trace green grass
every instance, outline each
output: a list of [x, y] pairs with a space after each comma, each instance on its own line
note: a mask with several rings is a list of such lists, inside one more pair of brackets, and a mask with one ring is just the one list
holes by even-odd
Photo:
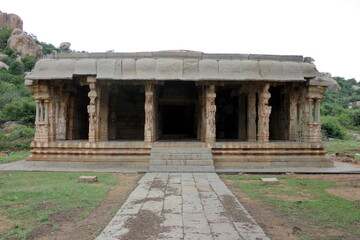
[[[359, 153], [359, 151], [352, 151], [350, 150], [360, 149], [360, 142], [355, 140], [333, 140], [329, 141], [325, 141], [325, 149], [328, 153], [329, 154], [333, 154], [337, 152], [349, 154], [352, 154]], [[355, 154], [355, 159], [359, 161], [360, 161], [360, 156], [356, 156]]]
[[11, 162], [20, 160], [24, 159], [30, 155], [30, 153], [28, 152], [24, 152], [20, 151], [18, 152], [10, 152], [10, 155], [8, 157], [2, 156], [0, 156], [0, 164], [9, 163]]
[[22, 239], [26, 239], [33, 230], [45, 224], [53, 224], [55, 229], [57, 224], [52, 222], [48, 219], [56, 213], [63, 213], [66, 211], [74, 213], [74, 220], [79, 220], [87, 216], [87, 214], [97, 207], [107, 192], [110, 186], [116, 184], [118, 180], [109, 174], [97, 174], [99, 181], [98, 183], [78, 183], [77, 178], [82, 175], [87, 175], [83, 173], [43, 173], [7, 172], [0, 172], [0, 214], [4, 216], [9, 220], [7, 225], [11, 227], [6, 230], [0, 231], [0, 239], [5, 239], [10, 237], [16, 237]]
[[[265, 176], [249, 176], [230, 176], [228, 178], [236, 181], [236, 186], [240, 188], [252, 198], [261, 200], [266, 205], [287, 218], [286, 221], [290, 227], [297, 226], [304, 230], [298, 234], [303, 239], [360, 239], [360, 208], [359, 204], [331, 194], [325, 191], [326, 188], [335, 188], [341, 186], [329, 182], [318, 180], [292, 179], [285, 176], [275, 176], [281, 180], [281, 184], [277, 185], [265, 184], [259, 181], [249, 182], [245, 182], [241, 180], [256, 180]], [[340, 236], [332, 236], [333, 230], [340, 232]], [[291, 197], [292, 201], [286, 200], [283, 196], [287, 196]]]

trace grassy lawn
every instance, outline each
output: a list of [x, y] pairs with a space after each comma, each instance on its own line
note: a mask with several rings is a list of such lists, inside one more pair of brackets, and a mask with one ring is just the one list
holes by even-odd
[[24, 159], [30, 155], [30, 152], [26, 151], [27, 152], [19, 151], [17, 152], [10, 152], [10, 155], [8, 157], [4, 156], [0, 156], [0, 164], [9, 163], [15, 161], [21, 160]]
[[86, 173], [56, 173], [0, 172], [0, 226], [0, 239], [5, 239], [9, 238], [14, 239], [25, 239], [31, 236], [32, 232], [43, 227], [52, 230], [58, 228], [57, 224], [65, 219], [77, 221], [87, 216], [88, 213], [97, 207], [107, 192], [110, 186], [116, 184], [118, 180], [109, 174], [97, 174], [99, 181], [98, 183], [78, 183], [76, 178]]
[[[327, 154], [332, 154], [338, 152], [342, 153], [351, 154], [360, 153], [360, 142], [355, 140], [333, 140], [329, 141], [325, 141], [325, 150], [329, 153]], [[360, 161], [360, 156], [356, 156], [355, 154], [355, 159], [359, 161]]]
[[[321, 180], [297, 179], [285, 176], [276, 176], [280, 181], [280, 185], [265, 184], [258, 180], [265, 176], [254, 175], [246, 175], [244, 176], [232, 175], [227, 178], [236, 181], [236, 186], [242, 189], [248, 195], [252, 198], [260, 200], [263, 206], [270, 209], [285, 218], [289, 227], [296, 226], [302, 230], [296, 234], [303, 240], [318, 239], [360, 239], [360, 206], [358, 201], [350, 201], [344, 198], [336, 196], [327, 192], [325, 188], [338, 188], [344, 186]], [[360, 186], [351, 186], [358, 188]]]

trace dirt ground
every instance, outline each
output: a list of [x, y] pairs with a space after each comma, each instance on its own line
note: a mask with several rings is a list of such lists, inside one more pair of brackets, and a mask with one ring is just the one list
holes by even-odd
[[[241, 202], [247, 210], [264, 230], [269, 237], [273, 240], [281, 240], [285, 239], [290, 240], [300, 240], [296, 233], [302, 230], [296, 226], [289, 227], [287, 224], [285, 215], [272, 211], [257, 200], [251, 199], [239, 188], [235, 186], [235, 181], [229, 180], [226, 175], [221, 175], [221, 178], [234, 194]], [[288, 175], [288, 177], [303, 179], [309, 179], [329, 181], [341, 185], [347, 185], [343, 187], [331, 188], [325, 189], [330, 193], [347, 199], [351, 201], [355, 201], [360, 203], [360, 174], [295, 174], [293, 175]], [[292, 201], [292, 199], [287, 199], [291, 196], [283, 195], [278, 195], [277, 198], [281, 198], [288, 201]], [[306, 195], [303, 195], [304, 199], [308, 199]], [[298, 196], [295, 200], [299, 200]]]
[[[113, 174], [113, 176], [119, 179], [118, 183], [110, 188], [110, 190], [102, 201], [100, 205], [85, 218], [81, 221], [75, 222], [74, 217], [78, 216], [77, 212], [60, 212], [55, 215], [48, 217], [52, 225], [46, 225], [34, 230], [28, 239], [45, 240], [53, 239], [54, 240], [67, 240], [71, 239], [92, 240], [96, 238], [113, 217], [116, 212], [126, 200], [128, 196], [136, 186], [138, 181], [142, 175], [140, 174]], [[81, 209], [77, 210], [81, 212]]]

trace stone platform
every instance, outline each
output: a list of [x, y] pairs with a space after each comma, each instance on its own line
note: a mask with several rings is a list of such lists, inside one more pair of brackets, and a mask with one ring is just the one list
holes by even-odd
[[[261, 228], [250, 215], [228, 188], [215, 173], [147, 173], [139, 182], [138, 186], [131, 194], [127, 200], [112, 220], [96, 240], [127, 239], [209, 239], [221, 239], [225, 240], [230, 239], [269, 240]], [[147, 219], [151, 219], [153, 221], [144, 223]]]

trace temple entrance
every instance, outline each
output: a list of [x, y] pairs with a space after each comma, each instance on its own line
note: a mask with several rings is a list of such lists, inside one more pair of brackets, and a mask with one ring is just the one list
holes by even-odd
[[159, 88], [158, 97], [158, 109], [159, 123], [158, 125], [159, 139], [162, 140], [196, 139], [197, 129], [197, 122], [198, 106], [197, 102], [198, 90], [194, 83], [195, 82], [183, 82], [176, 81], [172, 82], [168, 82]]
[[289, 96], [287, 92], [283, 86], [277, 86], [275, 87], [270, 87], [269, 92], [271, 93], [271, 97], [269, 100], [269, 105], [273, 108], [270, 115], [269, 126], [269, 135], [270, 133], [269, 140], [289, 140]]
[[159, 107], [162, 114], [163, 123], [162, 126], [162, 138], [173, 139], [195, 138], [194, 131], [194, 123], [193, 119], [194, 119], [195, 110], [193, 105], [163, 105]]
[[87, 105], [88, 107], [90, 101], [88, 97], [89, 87], [85, 85], [86, 86], [81, 86], [77, 83], [76, 87], [76, 91], [71, 94], [71, 97], [69, 109], [69, 113], [70, 117], [68, 125], [68, 133], [67, 139], [76, 140], [84, 140], [88, 139], [89, 119], [89, 115], [87, 109]]
[[[216, 91], [217, 96], [216, 97], [216, 104], [217, 108], [216, 115], [216, 135], [217, 139], [223, 140], [238, 139], [239, 117], [238, 118], [239, 112], [239, 97], [231, 94], [232, 89], [229, 85], [224, 87], [218, 87]], [[241, 123], [241, 127], [245, 127], [245, 117]], [[244, 111], [245, 109], [244, 107], [240, 110]]]
[[144, 93], [144, 89], [142, 86], [132, 85], [120, 85], [118, 86], [113, 86], [109, 94], [109, 128], [110, 130], [108, 134], [109, 136], [109, 140], [121, 140], [125, 139], [130, 140], [144, 140], [144, 104], [145, 100]]

